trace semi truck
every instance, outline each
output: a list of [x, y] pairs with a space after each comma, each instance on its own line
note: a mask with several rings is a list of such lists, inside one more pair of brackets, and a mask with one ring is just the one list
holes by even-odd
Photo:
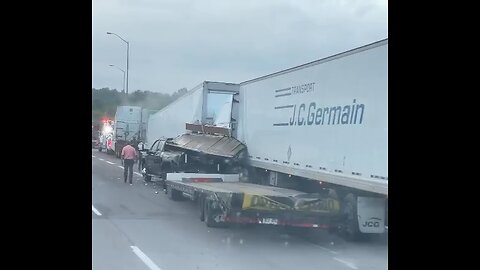
[[148, 120], [148, 110], [137, 106], [118, 106], [116, 110], [114, 122], [113, 126], [112, 143], [112, 148], [115, 156], [119, 158], [122, 150], [125, 145], [130, 141], [134, 139], [138, 141], [144, 141], [146, 134], [146, 124]]
[[264, 183], [276, 186], [306, 186], [312, 180], [334, 189], [340, 200], [344, 220], [341, 229], [353, 237], [366, 233], [384, 233], [385, 226], [388, 192], [388, 38], [371, 44], [292, 68], [240, 83], [239, 101], [240, 107], [238, 121], [237, 139], [245, 143], [249, 150], [249, 161], [256, 175], [262, 175]]
[[[329, 214], [336, 213], [338, 219], [332, 218], [329, 228], [334, 226], [348, 237], [355, 238], [367, 235], [385, 233], [388, 217], [388, 38], [364, 46], [305, 64], [236, 84], [205, 82], [172, 104], [155, 114], [148, 120], [147, 141], [165, 140], [172, 142], [184, 133], [232, 138], [246, 147], [246, 162], [239, 174], [239, 178], [264, 187], [262, 192], [271, 189], [282, 188], [312, 194], [322, 194], [320, 201], [334, 200], [339, 203], [338, 212], [331, 208]], [[223, 207], [218, 193], [206, 185], [196, 187], [199, 195], [191, 195], [191, 176], [179, 181], [176, 175], [181, 172], [169, 171], [164, 178], [170, 196], [188, 196], [202, 203], [202, 197], [207, 197], [218, 210]], [[217, 173], [222, 173], [220, 161], [210, 158], [216, 154], [208, 151], [208, 140], [195, 140], [191, 143], [176, 145], [188, 155], [183, 155], [187, 164], [189, 155], [207, 157], [208, 161], [217, 162]], [[249, 189], [229, 187], [227, 194], [231, 197], [243, 192], [243, 200], [248, 200]], [[267, 196], [260, 192], [259, 196]]]

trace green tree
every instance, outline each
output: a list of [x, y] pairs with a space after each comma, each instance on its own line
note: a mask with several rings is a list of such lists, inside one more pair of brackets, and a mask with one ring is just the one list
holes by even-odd
[[98, 89], [92, 88], [92, 121], [98, 121], [103, 117], [113, 118], [115, 114], [117, 106], [122, 105], [139, 106], [150, 110], [157, 111], [163, 108], [189, 91], [185, 88], [181, 88], [170, 95], [169, 94], [147, 91], [137, 90], [125, 96], [124, 91], [118, 91], [115, 89], [104, 88]]

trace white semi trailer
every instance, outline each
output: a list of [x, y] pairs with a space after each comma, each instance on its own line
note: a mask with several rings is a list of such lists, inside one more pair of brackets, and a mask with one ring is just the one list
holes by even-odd
[[151, 115], [148, 120], [146, 142], [151, 146], [158, 138], [173, 138], [186, 132], [185, 123], [208, 123], [213, 124], [215, 116], [221, 116], [225, 114], [222, 109], [225, 102], [233, 99], [233, 96], [238, 95], [239, 85], [231, 83], [215, 82], [205, 81], [190, 90], [183, 96], [173, 102], [161, 110]]
[[384, 233], [385, 226], [388, 191], [388, 38], [381, 41], [299, 66], [240, 83], [237, 139], [244, 143], [248, 148], [250, 164], [264, 175], [264, 183], [282, 187], [293, 187], [314, 180], [336, 190], [341, 204], [344, 217], [344, 228], [351, 236], [360, 233]]

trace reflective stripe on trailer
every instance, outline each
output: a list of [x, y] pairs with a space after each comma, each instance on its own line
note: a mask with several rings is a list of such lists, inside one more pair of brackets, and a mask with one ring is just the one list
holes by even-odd
[[[277, 224], [264, 223], [266, 224], [264, 225], [275, 225], [297, 227], [309, 228], [313, 228], [328, 229], [330, 226], [327, 224], [302, 223], [292, 223], [280, 220], [278, 220]], [[226, 216], [224, 221], [227, 222], [232, 223], [253, 224], [264, 224], [261, 219], [248, 217], [234, 216]]]

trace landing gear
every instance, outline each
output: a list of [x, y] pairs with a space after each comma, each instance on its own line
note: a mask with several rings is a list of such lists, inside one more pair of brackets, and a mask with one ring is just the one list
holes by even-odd
[[226, 223], [222, 220], [222, 214], [221, 209], [213, 206], [217, 203], [213, 201], [208, 199], [204, 199], [206, 200], [203, 200], [203, 220], [205, 223], [207, 227], [225, 227]]

